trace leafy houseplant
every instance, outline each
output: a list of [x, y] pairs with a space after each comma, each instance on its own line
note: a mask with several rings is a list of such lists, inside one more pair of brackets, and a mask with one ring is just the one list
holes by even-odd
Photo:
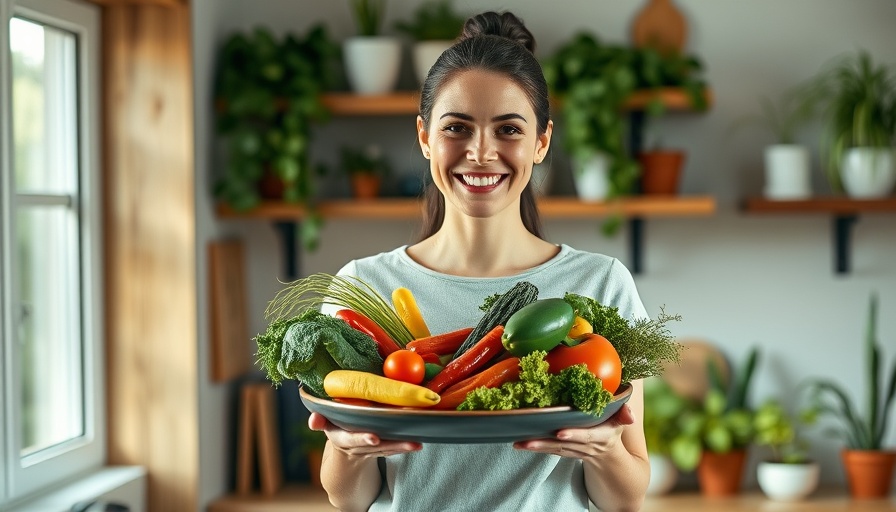
[[[837, 191], [845, 189], [849, 195], [859, 197], [876, 197], [888, 195], [896, 178], [893, 160], [893, 146], [896, 139], [896, 67], [876, 64], [867, 51], [861, 51], [856, 54], [844, 56], [833, 65], [819, 73], [813, 81], [813, 94], [821, 103], [826, 124], [825, 160], [828, 179], [832, 188]], [[854, 181], [850, 169], [853, 163], [849, 160], [867, 161], [873, 170], [872, 184], [865, 185]], [[877, 179], [879, 188], [871, 188]], [[850, 155], [868, 154], [873, 151], [868, 157]]]
[[262, 186], [272, 182], [278, 183], [273, 194], [289, 202], [306, 203], [313, 197], [309, 156], [312, 123], [327, 119], [327, 111], [318, 98], [332, 78], [329, 66], [336, 51], [323, 26], [316, 26], [302, 39], [290, 35], [281, 41], [262, 27], [249, 34], [236, 34], [229, 38], [218, 53], [215, 87], [216, 109], [216, 132], [226, 144], [227, 159], [223, 174], [216, 183], [214, 192], [218, 198], [239, 211], [256, 207], [262, 198]]
[[643, 421], [645, 436], [651, 464], [651, 476], [647, 491], [649, 495], [663, 495], [674, 487], [678, 476], [676, 468], [671, 459], [672, 443], [680, 433], [677, 419], [688, 407], [688, 401], [674, 392], [669, 385], [658, 377], [644, 379], [644, 405]]
[[[882, 352], [877, 342], [877, 295], [871, 295], [865, 340], [866, 366], [864, 370], [867, 386], [867, 398], [865, 414], [860, 414], [844, 388], [829, 379], [818, 379], [810, 382], [810, 395], [812, 406], [818, 413], [831, 415], [842, 422], [842, 428], [833, 431], [845, 441], [847, 448], [843, 453], [851, 492], [857, 497], [883, 497], [889, 495], [893, 471], [896, 460], [896, 451], [884, 449], [883, 444], [893, 404], [896, 399], [896, 363], [887, 375], [881, 365]], [[876, 465], [870, 474], [860, 474], [859, 466], [853, 467], [853, 460], [873, 460]], [[884, 384], [882, 377], [886, 377], [886, 384]]]
[[737, 379], [724, 383], [718, 368], [713, 361], [709, 361], [710, 388], [702, 402], [695, 403], [679, 417], [680, 434], [672, 441], [671, 454], [676, 465], [684, 471], [697, 469], [702, 493], [709, 495], [730, 495], [738, 492], [744, 463], [746, 449], [753, 440], [753, 412], [748, 402], [748, 392], [759, 354], [755, 347], [749, 353], [744, 365], [736, 375]]
[[382, 178], [390, 174], [390, 165], [377, 145], [369, 145], [361, 149], [346, 146], [341, 148], [341, 168], [350, 176], [355, 197], [359, 199], [369, 199], [378, 196]]
[[347, 77], [353, 90], [360, 94], [381, 94], [393, 90], [396, 85], [400, 69], [401, 55], [401, 45], [397, 38], [381, 34], [381, 28], [385, 10], [386, 0], [350, 0], [350, 5], [357, 29], [357, 35], [346, 39], [343, 44], [343, 51]]
[[[755, 438], [754, 443], [758, 446], [765, 446], [771, 449], [771, 457], [760, 462], [757, 468], [757, 479], [760, 487], [766, 495], [773, 499], [785, 501], [791, 501], [801, 499], [814, 491], [818, 484], [820, 469], [819, 464], [808, 459], [808, 444], [798, 434], [798, 423], [793, 421], [778, 401], [770, 398], [757, 409], [754, 419]], [[815, 415], [811, 410], [803, 412], [801, 423], [810, 424], [814, 422]]]
[[458, 13], [453, 9], [452, 0], [427, 0], [418, 7], [410, 21], [403, 20], [395, 23], [396, 30], [407, 35], [414, 41], [412, 52], [414, 68], [419, 85], [423, 84], [430, 69], [441, 54], [452, 45], [462, 30], [466, 18]]
[[[705, 85], [698, 75], [702, 66], [696, 58], [675, 53], [663, 54], [649, 47], [641, 48], [605, 44], [589, 33], [578, 33], [544, 62], [545, 75], [552, 93], [562, 104], [564, 143], [574, 160], [583, 161], [601, 152], [610, 158], [608, 198], [632, 193], [639, 173], [638, 165], [629, 153], [624, 137], [626, 125], [624, 106], [632, 93], [638, 90], [656, 90], [662, 87], [681, 87], [688, 93], [695, 108], [705, 108]], [[658, 115], [664, 112], [664, 104], [655, 97], [645, 108], [647, 115]]]

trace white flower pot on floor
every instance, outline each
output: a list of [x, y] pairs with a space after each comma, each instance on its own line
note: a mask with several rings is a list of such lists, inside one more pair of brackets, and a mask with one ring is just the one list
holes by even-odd
[[343, 44], [343, 50], [347, 77], [353, 91], [363, 95], [383, 94], [393, 91], [396, 87], [399, 76], [401, 60], [401, 44], [399, 39], [386, 36], [364, 37], [359, 36], [347, 39]]
[[760, 488], [770, 499], [778, 501], [795, 501], [803, 499], [816, 490], [819, 481], [820, 467], [818, 463], [793, 464], [783, 463], [761, 462], [757, 468], [757, 478]]
[[767, 199], [780, 200], [807, 199], [811, 194], [810, 165], [810, 154], [808, 148], [800, 145], [784, 144], [767, 146], [764, 153], [765, 169], [765, 186], [763, 194]]
[[896, 167], [894, 167], [894, 148], [882, 148], [858, 147], [848, 149], [844, 153], [841, 169], [841, 179], [846, 193], [853, 198], [865, 199], [880, 198], [888, 196], [896, 183]]

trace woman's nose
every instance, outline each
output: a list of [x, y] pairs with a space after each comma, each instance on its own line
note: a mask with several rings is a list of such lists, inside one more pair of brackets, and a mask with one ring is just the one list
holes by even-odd
[[494, 139], [483, 131], [477, 136], [472, 138], [467, 153], [468, 160], [479, 165], [485, 165], [497, 159], [497, 148]]

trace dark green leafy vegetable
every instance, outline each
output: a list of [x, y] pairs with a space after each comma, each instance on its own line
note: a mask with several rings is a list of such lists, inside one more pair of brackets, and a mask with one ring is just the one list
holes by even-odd
[[667, 315], [663, 309], [655, 319], [640, 318], [630, 322], [620, 316], [617, 308], [603, 305], [591, 298], [567, 292], [563, 298], [575, 309], [577, 315], [582, 317], [592, 325], [594, 332], [602, 335], [616, 348], [622, 363], [622, 383], [654, 376], [661, 375], [665, 364], [680, 362], [681, 344], [677, 343], [666, 325], [670, 321], [681, 321], [680, 315]]
[[328, 372], [339, 369], [350, 369], [382, 374], [383, 361], [377, 351], [376, 343], [368, 336], [352, 328], [342, 320], [323, 314], [315, 310], [307, 310], [299, 316], [288, 320], [279, 320], [270, 324], [266, 332], [254, 338], [258, 344], [258, 361], [267, 372], [267, 377], [276, 385], [281, 384], [283, 379], [295, 379], [301, 381], [315, 395], [326, 396], [321, 383]]
[[606, 406], [612, 399], [612, 395], [603, 388], [601, 381], [597, 378], [583, 365], [575, 365], [566, 369], [557, 375], [550, 374], [548, 362], [544, 361], [545, 351], [535, 351], [520, 359], [520, 377], [518, 381], [506, 383], [496, 388], [481, 387], [470, 392], [464, 401], [458, 406], [458, 410], [506, 410], [530, 407], [544, 407], [560, 405], [568, 405], [594, 415], [600, 415]]
[[485, 302], [489, 303], [489, 308], [465, 340], [454, 354], [455, 359], [471, 348], [490, 331], [498, 325], [505, 325], [511, 315], [524, 306], [536, 300], [538, 296], [538, 288], [531, 283], [526, 281], [519, 281], [506, 292], [492, 300], [490, 296]]

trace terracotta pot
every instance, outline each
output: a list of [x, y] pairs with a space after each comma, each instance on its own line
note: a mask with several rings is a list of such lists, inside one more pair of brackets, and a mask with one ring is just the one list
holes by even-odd
[[889, 496], [896, 459], [896, 451], [854, 450], [844, 449], [841, 454], [846, 474], [849, 491], [853, 498], [862, 499], [881, 499]]
[[676, 195], [678, 192], [681, 173], [685, 158], [685, 154], [681, 151], [665, 150], [660, 150], [641, 153], [638, 158], [641, 168], [641, 193], [647, 195]]
[[731, 496], [739, 493], [746, 456], [746, 450], [736, 450], [728, 453], [722, 453], [704, 452], [697, 468], [697, 476], [702, 495], [707, 496]]
[[376, 198], [379, 194], [381, 181], [379, 176], [367, 173], [356, 173], [351, 176], [352, 191], [355, 198], [364, 200]]
[[319, 488], [322, 488], [320, 477], [323, 450], [312, 450], [307, 455], [307, 460], [310, 478], [312, 486]]

